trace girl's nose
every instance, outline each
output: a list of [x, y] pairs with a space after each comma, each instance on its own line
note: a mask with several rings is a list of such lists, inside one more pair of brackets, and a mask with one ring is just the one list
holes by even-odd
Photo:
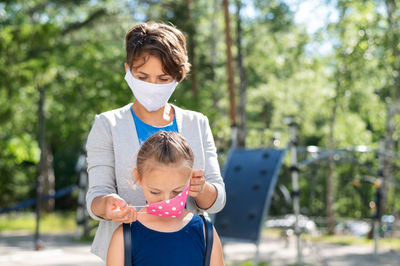
[[163, 195], [162, 201], [163, 199], [163, 201], [170, 200], [172, 198], [170, 194], [166, 193]]

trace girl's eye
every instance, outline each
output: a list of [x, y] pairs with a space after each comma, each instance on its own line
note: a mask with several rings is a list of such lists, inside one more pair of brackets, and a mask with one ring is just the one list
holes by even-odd
[[147, 78], [145, 77], [139, 77], [141, 76], [137, 77], [141, 80], [145, 80]]
[[158, 195], [159, 193], [160, 192], [155, 192], [151, 191], [150, 193], [154, 195]]
[[182, 192], [183, 191], [174, 191], [172, 192], [176, 194], [176, 195]]

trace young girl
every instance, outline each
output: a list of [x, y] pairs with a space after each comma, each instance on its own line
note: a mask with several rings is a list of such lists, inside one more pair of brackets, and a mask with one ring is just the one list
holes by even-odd
[[[161, 131], [148, 138], [139, 151], [137, 159], [137, 166], [134, 170], [135, 179], [143, 189], [147, 203], [145, 208], [141, 209], [137, 216], [137, 220], [131, 223], [132, 249], [132, 261], [134, 266], [147, 265], [181, 265], [200, 266], [204, 265], [205, 243], [205, 235], [203, 222], [200, 216], [184, 209], [189, 188], [194, 158], [193, 153], [186, 141], [179, 133]], [[113, 234], [109, 247], [107, 257], [107, 266], [124, 266], [124, 249], [123, 228], [121, 224]], [[217, 233], [213, 227], [214, 237], [210, 265], [214, 266], [224, 265], [222, 247]]]

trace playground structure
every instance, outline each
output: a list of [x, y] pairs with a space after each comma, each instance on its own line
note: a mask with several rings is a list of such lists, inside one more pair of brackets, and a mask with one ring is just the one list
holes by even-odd
[[264, 222], [268, 211], [272, 194], [276, 183], [280, 166], [286, 150], [268, 149], [232, 149], [229, 154], [227, 162], [223, 169], [223, 174], [226, 188], [227, 200], [225, 208], [220, 212], [215, 215], [214, 224], [223, 242], [232, 241], [246, 241], [255, 243], [257, 248], [254, 261], [257, 266], [258, 260], [259, 246], [261, 233], [264, 226]]
[[[297, 125], [289, 118], [286, 122], [289, 128], [290, 141], [286, 149], [282, 150], [276, 149], [237, 149], [234, 142], [223, 170], [223, 175], [226, 186], [227, 196], [227, 206], [219, 213], [215, 215], [215, 225], [223, 241], [238, 241], [251, 242], [256, 245], [256, 251], [254, 256], [253, 265], [258, 265], [259, 245], [263, 225], [261, 221], [265, 220], [269, 210], [271, 199], [284, 155], [290, 151], [290, 169], [292, 180], [292, 187], [291, 196], [295, 220], [294, 227], [294, 233], [296, 237], [297, 257], [296, 265], [302, 265], [301, 230], [299, 226], [300, 211], [299, 194], [299, 172], [309, 165], [334, 156], [336, 161], [350, 153], [375, 153], [379, 155], [379, 168], [376, 172], [377, 176], [372, 183], [376, 188], [375, 206], [380, 206], [383, 161], [383, 157], [388, 156], [392, 158], [399, 159], [398, 155], [392, 152], [385, 151], [382, 142], [379, 150], [374, 150], [364, 145], [343, 149], [327, 150], [315, 146], [299, 147], [296, 134]], [[379, 225], [379, 207], [376, 207], [374, 217], [374, 255], [378, 255]], [[298, 162], [297, 155], [302, 151], [311, 154], [311, 158]], [[285, 187], [280, 187], [286, 202], [290, 198]], [[257, 184], [262, 179], [264, 183], [260, 191], [264, 192], [263, 196], [254, 192], [261, 187]], [[352, 163], [359, 164], [358, 160], [353, 160]], [[273, 171], [267, 171], [268, 167], [272, 167]]]

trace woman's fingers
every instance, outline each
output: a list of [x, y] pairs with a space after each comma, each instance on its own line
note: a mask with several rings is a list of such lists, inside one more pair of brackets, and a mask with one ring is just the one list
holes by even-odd
[[205, 171], [196, 169], [192, 171], [192, 178], [195, 177], [195, 178], [198, 177], [196, 178], [204, 177], [204, 172]]
[[194, 170], [193, 169], [191, 178], [190, 183], [189, 195], [193, 197], [196, 197], [203, 189], [205, 183], [204, 172], [203, 170]]
[[107, 207], [105, 207], [109, 210], [107, 213], [107, 219], [109, 219], [115, 222], [119, 222], [128, 223], [136, 221], [137, 217], [137, 211], [135, 207], [131, 205], [129, 205], [121, 198], [116, 194], [112, 194], [107, 201]]
[[124, 222], [127, 223], [133, 222], [136, 221], [137, 217], [137, 211], [135, 207], [131, 205], [129, 205], [125, 208], [126, 210], [126, 211], [123, 217]]
[[131, 205], [127, 205], [126, 207], [122, 209], [117, 213], [116, 214], [116, 218], [112, 220], [114, 221], [128, 223], [136, 221], [137, 215], [137, 211], [135, 207]]

